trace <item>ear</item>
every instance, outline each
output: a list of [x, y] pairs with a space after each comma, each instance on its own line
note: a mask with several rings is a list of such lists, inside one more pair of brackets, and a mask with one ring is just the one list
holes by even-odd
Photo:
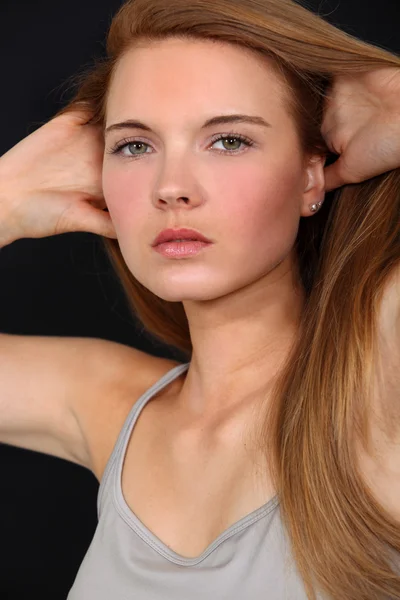
[[315, 214], [310, 210], [310, 206], [324, 201], [325, 195], [325, 180], [324, 169], [327, 158], [327, 156], [313, 155], [307, 159], [305, 164], [304, 187], [301, 199], [301, 216], [305, 217], [309, 217]]

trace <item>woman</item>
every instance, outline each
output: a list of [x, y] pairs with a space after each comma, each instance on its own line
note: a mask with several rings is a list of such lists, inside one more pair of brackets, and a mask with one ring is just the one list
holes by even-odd
[[[51, 453], [90, 467], [99, 480], [99, 525], [68, 599], [93, 598], [317, 598], [400, 598], [399, 453], [398, 369], [399, 365], [399, 242], [400, 162], [399, 57], [347, 36], [290, 0], [138, 0], [126, 3], [113, 20], [108, 40], [109, 59], [86, 74], [72, 103], [55, 118], [1, 158], [1, 246], [23, 236], [40, 237], [79, 229], [101, 234], [133, 308], [149, 332], [187, 353], [183, 366], [100, 340], [23, 340], [18, 336], [2, 336], [2, 360], [8, 404], [1, 407], [1, 440]], [[23, 359], [36, 351], [36, 366], [51, 358], [39, 380], [50, 379], [45, 401], [29, 376], [30, 402], [23, 405]], [[341, 154], [338, 161], [324, 170], [329, 153]], [[324, 192], [343, 186], [329, 202]]]

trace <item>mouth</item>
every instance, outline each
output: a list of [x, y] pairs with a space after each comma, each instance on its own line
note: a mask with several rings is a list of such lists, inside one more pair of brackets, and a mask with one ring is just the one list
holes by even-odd
[[180, 259], [193, 257], [206, 250], [207, 248], [211, 248], [213, 244], [199, 240], [182, 239], [184, 240], [175, 239], [175, 240], [163, 242], [155, 246], [154, 249], [160, 255], [168, 259]]
[[153, 247], [166, 243], [179, 242], [181, 243], [186, 242], [202, 242], [206, 244], [214, 243], [209, 239], [204, 236], [204, 235], [197, 231], [192, 229], [180, 228], [182, 229], [167, 229], [162, 231], [155, 239], [152, 244]]

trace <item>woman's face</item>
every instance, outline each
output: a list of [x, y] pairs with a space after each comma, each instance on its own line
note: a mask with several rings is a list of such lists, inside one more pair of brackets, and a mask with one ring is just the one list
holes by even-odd
[[[129, 269], [144, 286], [163, 299], [173, 301], [216, 299], [261, 280], [268, 281], [277, 265], [291, 265], [300, 216], [311, 216], [308, 206], [322, 198], [308, 189], [314, 184], [321, 186], [323, 168], [322, 163], [306, 172], [294, 124], [285, 109], [281, 84], [268, 63], [244, 49], [209, 41], [187, 41], [171, 39], [130, 50], [119, 63], [111, 86], [107, 109], [103, 179], [104, 196], [117, 234], [120, 248]], [[171, 259], [157, 253], [152, 246], [154, 239], [164, 228], [195, 228], [214, 243], [196, 255], [179, 259]], [[213, 117], [234, 114], [259, 116], [269, 125], [241, 122], [216, 124], [203, 128], [204, 123]], [[129, 120], [138, 121], [146, 125], [150, 130], [126, 126], [106, 132], [109, 127]], [[129, 143], [116, 154], [109, 153], [120, 142]], [[239, 140], [242, 135], [251, 145]], [[215, 140], [222, 134], [228, 139]]]

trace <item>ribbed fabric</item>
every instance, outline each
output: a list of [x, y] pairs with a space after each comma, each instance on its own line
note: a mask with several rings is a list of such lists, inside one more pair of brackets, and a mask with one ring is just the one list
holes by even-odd
[[304, 588], [291, 555], [281, 521], [277, 496], [228, 528], [197, 558], [186, 558], [174, 552], [149, 530], [129, 508], [122, 494], [121, 481], [122, 467], [129, 440], [140, 411], [155, 394], [189, 368], [189, 362], [173, 368], [140, 397], [133, 406], [124, 424], [106, 467], [99, 487], [97, 508], [99, 521], [93, 539], [81, 565], [67, 600], [218, 600], [307, 600]]

